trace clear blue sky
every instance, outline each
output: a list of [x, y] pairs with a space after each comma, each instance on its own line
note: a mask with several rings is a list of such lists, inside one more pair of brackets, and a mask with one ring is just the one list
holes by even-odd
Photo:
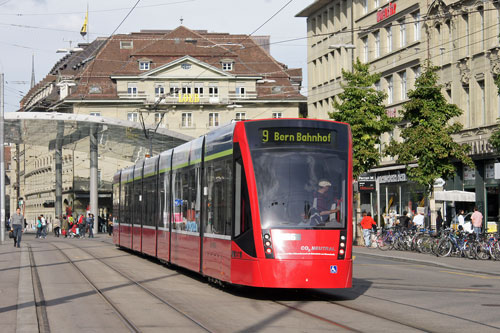
[[[87, 3], [89, 7], [89, 25], [90, 39], [109, 36], [117, 27], [138, 0], [0, 0], [0, 72], [4, 72], [6, 81], [5, 98], [5, 112], [17, 111], [19, 105], [19, 101], [28, 90], [31, 76], [31, 57], [34, 52], [36, 82], [40, 81], [62, 55], [55, 52], [60, 48], [68, 48], [71, 42], [73, 46], [86, 40], [81, 37], [79, 32], [84, 20]], [[181, 17], [185, 26], [191, 29], [200, 29], [217, 32], [250, 34], [288, 3], [288, 0], [141, 0], [116, 33], [126, 33], [138, 31], [142, 29], [173, 29], [180, 25]], [[303, 86], [306, 86], [306, 23], [304, 18], [295, 18], [295, 14], [315, 1], [311, 0], [294, 0], [289, 4], [271, 20], [258, 30], [254, 35], [271, 35], [271, 53], [277, 60], [286, 64], [291, 68], [302, 67], [304, 76]], [[282, 43], [277, 42], [297, 38], [303, 39]]]

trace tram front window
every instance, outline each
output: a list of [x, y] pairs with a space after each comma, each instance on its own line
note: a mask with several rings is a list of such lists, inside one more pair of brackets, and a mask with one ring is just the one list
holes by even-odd
[[264, 149], [252, 151], [252, 155], [258, 194], [262, 229], [277, 228], [344, 228], [346, 224], [347, 154], [340, 154], [323, 150], [303, 151], [279, 149]]

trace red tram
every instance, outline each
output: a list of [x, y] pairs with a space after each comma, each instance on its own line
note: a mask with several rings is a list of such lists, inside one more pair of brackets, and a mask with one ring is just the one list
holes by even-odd
[[352, 286], [352, 160], [351, 133], [348, 125], [339, 122], [302, 119], [271, 119], [238, 122], [216, 129], [201, 137], [115, 173], [113, 185], [114, 225], [113, 240], [116, 245], [159, 258], [160, 260], [198, 272], [202, 275], [233, 284], [259, 287], [282, 288], [347, 288]]

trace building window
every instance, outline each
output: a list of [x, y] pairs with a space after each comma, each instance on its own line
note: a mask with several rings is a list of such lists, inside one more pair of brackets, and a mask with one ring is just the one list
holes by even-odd
[[128, 83], [128, 87], [127, 91], [129, 96], [133, 97], [137, 96], [137, 84], [135, 83]]
[[148, 61], [140, 61], [139, 64], [139, 69], [142, 70], [149, 70], [150, 68], [150, 62]]
[[463, 18], [465, 30], [466, 40], [466, 55], [469, 55], [469, 47], [470, 43], [469, 32], [469, 24], [468, 15], [464, 15], [462, 16]]
[[192, 113], [188, 112], [189, 113], [182, 113], [182, 121], [181, 126], [187, 128], [193, 127], [192, 126]]
[[178, 97], [179, 91], [180, 90], [179, 85], [178, 83], [170, 83], [169, 86], [169, 92], [171, 97]]
[[164, 95], [165, 91], [164, 85], [162, 84], [156, 84], [155, 87], [155, 95], [156, 97], [160, 97], [160, 96]]
[[196, 94], [200, 97], [203, 97], [204, 92], [204, 88], [203, 83], [196, 83], [194, 89], [194, 94]]
[[282, 112], [273, 112], [272, 114], [272, 118], [282, 118]]
[[225, 71], [232, 71], [233, 69], [233, 63], [231, 62], [222, 62], [222, 70]]
[[398, 22], [400, 27], [400, 47], [402, 47], [406, 46], [406, 24], [404, 19]]
[[484, 50], [485, 48], [485, 34], [484, 15], [484, 9], [483, 7], [479, 7], [478, 9], [480, 17], [480, 21], [481, 37], [481, 50]]
[[219, 113], [209, 113], [209, 127], [215, 127], [219, 126]]
[[379, 0], [375, 0], [373, 1], [374, 3], [374, 8], [378, 8], [379, 6]]
[[128, 122], [129, 121], [134, 122], [138, 122], [138, 113], [136, 112], [129, 112], [127, 115]]
[[378, 31], [374, 32], [375, 46], [375, 56], [376, 58], [380, 57], [380, 33], [381, 32]]
[[192, 89], [191, 84], [185, 83], [186, 84], [182, 84], [182, 93], [183, 95], [187, 94], [191, 94], [192, 93]]
[[133, 47], [133, 41], [120, 41], [120, 49], [132, 49]]
[[369, 59], [368, 46], [368, 39], [369, 38], [365, 37], [361, 39], [363, 48], [363, 61], [366, 63], [368, 63]]
[[380, 80], [379, 80], [375, 82], [375, 90], [377, 91], [381, 91], [381, 84]]
[[370, 1], [366, 0], [361, 1], [363, 2], [363, 14], [367, 14], [368, 12], [368, 2]]
[[481, 102], [482, 120], [482, 125], [485, 125], [486, 123], [486, 108], [485, 89], [485, 84], [484, 80], [480, 80], [482, 81], [478, 81], [478, 85], [480, 89], [481, 97]]
[[387, 86], [388, 104], [392, 104], [393, 102], [393, 84], [393, 80], [392, 76], [387, 76], [389, 77], [386, 77]]
[[413, 21], [414, 33], [414, 41], [419, 41], [421, 36], [420, 25], [420, 13], [414, 13], [412, 16]]
[[90, 116], [94, 116], [99, 117], [101, 116], [101, 113], [99, 112], [90, 112]]
[[470, 128], [471, 126], [471, 113], [470, 102], [469, 87], [467, 86], [463, 86], [464, 94], [466, 105], [466, 128]]
[[393, 47], [392, 40], [392, 26], [388, 26], [390, 27], [386, 27], [387, 43], [387, 53], [393, 52], [392, 51], [392, 45]]
[[404, 71], [399, 73], [401, 86], [401, 100], [405, 100], [407, 97], [407, 78], [406, 71]]
[[158, 112], [155, 112], [154, 117], [155, 121], [155, 125], [161, 123], [162, 119], [162, 114]]
[[245, 87], [238, 86], [237, 88], [236, 86], [236, 93], [237, 97], [245, 97], [246, 95], [246, 91]]
[[246, 120], [246, 113], [244, 112], [237, 112], [236, 115], [235, 120], [239, 121], [244, 120]]
[[216, 86], [210, 86], [209, 89], [209, 97], [217, 97], [219, 96], [218, 87]]

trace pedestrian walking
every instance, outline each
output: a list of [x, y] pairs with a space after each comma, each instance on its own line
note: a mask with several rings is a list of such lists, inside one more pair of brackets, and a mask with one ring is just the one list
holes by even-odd
[[42, 227], [41, 218], [39, 215], [36, 219], [35, 226], [36, 224], [36, 237], [34, 238], [41, 238], [42, 236]]
[[440, 234], [442, 228], [443, 222], [442, 213], [441, 215], [441, 210], [438, 210], [436, 220], [436, 233], [439, 234]]
[[94, 238], [93, 232], [94, 220], [94, 215], [91, 213], [89, 213], [87, 218], [86, 223], [88, 227], [89, 234], [89, 238]]
[[53, 223], [54, 233], [55, 236], [58, 237], [59, 237], [60, 231], [61, 221], [59, 217], [60, 216], [56, 216]]
[[69, 226], [67, 215], [63, 217], [62, 226], [62, 233], [65, 238], [67, 238]]
[[371, 238], [372, 230], [375, 225], [376, 228], [376, 223], [372, 217], [370, 212], [366, 213], [368, 212], [363, 211], [362, 216], [363, 214], [363, 217], [360, 223], [359, 223], [361, 226], [363, 230], [363, 235], [365, 243], [365, 245], [367, 248], [371, 247]]
[[407, 211], [403, 211], [403, 213], [399, 218], [399, 225], [404, 229], [410, 229], [412, 224], [411, 219], [408, 215]]
[[44, 214], [40, 215], [41, 227], [41, 237], [45, 239], [47, 234], [47, 221], [43, 215]]
[[479, 235], [481, 232], [483, 217], [482, 213], [478, 211], [478, 209], [476, 205], [474, 208], [474, 211], [471, 217], [472, 224], [473, 226], [473, 230], [476, 235], [476, 237], [479, 237]]
[[424, 226], [424, 216], [422, 212], [418, 212], [417, 215], [415, 215], [413, 219], [413, 223], [416, 228], [423, 228]]
[[85, 219], [83, 214], [78, 217], [78, 224], [79, 234], [80, 238], [85, 238], [86, 230], [86, 219]]
[[24, 223], [24, 217], [21, 213], [21, 209], [17, 208], [15, 213], [11, 218], [11, 229], [13, 233], [14, 237], [14, 247], [20, 248], [21, 238], [22, 240], [22, 234], [24, 231], [23, 225]]
[[113, 225], [112, 214], [109, 214], [107, 220], [108, 235], [111, 236], [113, 232]]

